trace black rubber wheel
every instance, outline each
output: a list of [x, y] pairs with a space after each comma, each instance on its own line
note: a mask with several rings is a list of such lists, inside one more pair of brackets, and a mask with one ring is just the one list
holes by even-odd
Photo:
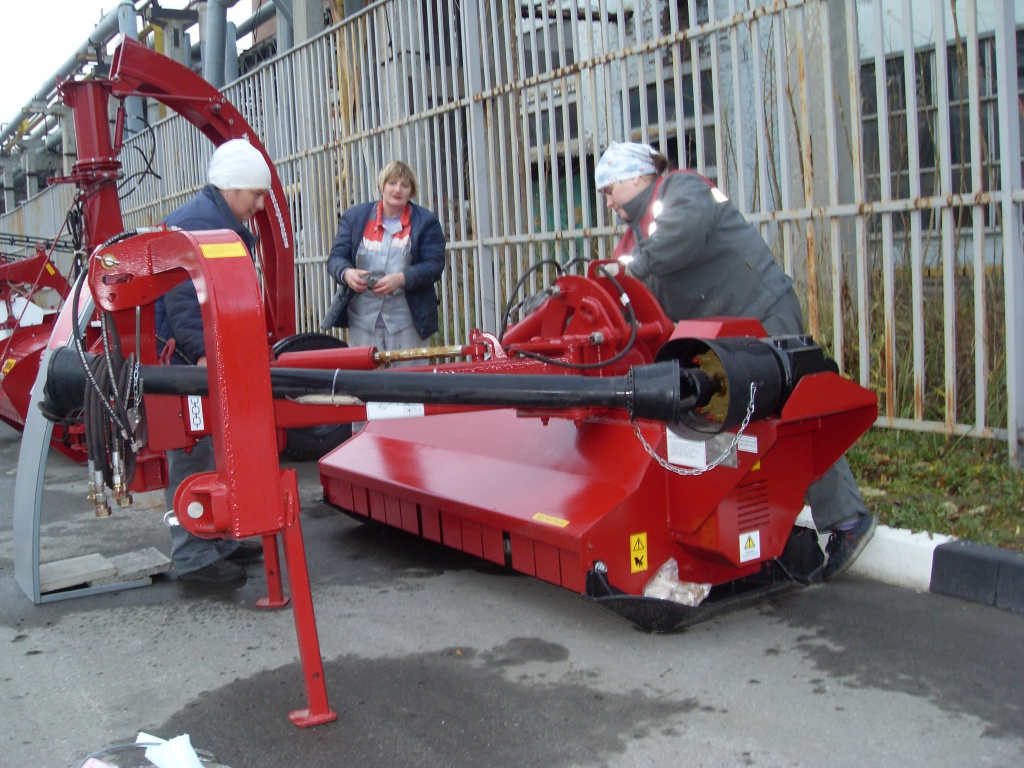
[[[352, 436], [352, 424], [328, 424], [286, 430], [286, 441], [281, 455], [296, 461], [304, 461], [317, 460]], [[272, 349], [275, 359], [280, 355], [287, 352], [300, 352], [348, 347], [345, 342], [326, 334], [312, 332], [299, 334], [285, 338], [276, 343]]]

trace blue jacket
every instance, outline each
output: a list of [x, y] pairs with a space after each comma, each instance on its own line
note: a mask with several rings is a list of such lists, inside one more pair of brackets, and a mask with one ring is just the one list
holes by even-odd
[[[206, 348], [200, 307], [194, 284], [191, 280], [185, 280], [157, 300], [155, 307], [155, 319], [158, 338], [158, 349], [162, 350], [167, 340], [174, 338], [177, 352], [193, 364], [206, 354]], [[258, 239], [232, 213], [221, 193], [211, 185], [207, 185], [193, 198], [167, 216], [162, 223], [190, 231], [202, 231], [220, 229], [227, 229], [237, 233], [251, 253]], [[180, 355], [176, 354], [171, 359], [172, 364], [185, 364]]]
[[[411, 245], [412, 263], [403, 272], [405, 279], [404, 291], [416, 331], [422, 339], [427, 339], [437, 331], [439, 326], [438, 300], [434, 285], [444, 272], [446, 240], [438, 218], [428, 209], [410, 202], [411, 214]], [[355, 268], [356, 255], [368, 222], [375, 216], [378, 202], [374, 201], [353, 206], [342, 215], [334, 242], [327, 263], [327, 270], [339, 286], [320, 327], [325, 330], [334, 327], [348, 327], [348, 305], [355, 294], [341, 279], [344, 269]]]

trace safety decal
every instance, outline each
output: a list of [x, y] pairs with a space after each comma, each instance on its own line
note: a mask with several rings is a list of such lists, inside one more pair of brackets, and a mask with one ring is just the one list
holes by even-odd
[[51, 263], [47, 262], [45, 266], [46, 271], [52, 276], [57, 272]]
[[631, 573], [635, 573], [648, 570], [649, 565], [648, 561], [647, 534], [645, 533], [631, 534], [629, 538], [630, 554], [630, 563]]
[[210, 259], [241, 257], [248, 255], [244, 246], [241, 242], [237, 242], [205, 244], [201, 245], [201, 250], [205, 258]]
[[563, 528], [569, 525], [569, 521], [565, 519], [559, 518], [542, 513], [535, 513], [532, 518], [535, 521]]
[[3, 364], [2, 371], [2, 375], [7, 375], [17, 362], [15, 358], [11, 357], [6, 359]]
[[760, 532], [756, 530], [754, 531], [740, 534], [739, 539], [740, 561], [741, 563], [753, 560], [759, 560], [761, 557], [760, 536]]
[[189, 428], [194, 432], [200, 432], [204, 430], [204, 418], [202, 406], [202, 398], [198, 396], [187, 396], [188, 408]]

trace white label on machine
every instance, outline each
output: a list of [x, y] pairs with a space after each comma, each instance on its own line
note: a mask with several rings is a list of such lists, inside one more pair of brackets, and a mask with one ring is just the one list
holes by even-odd
[[367, 420], [374, 420], [397, 419], [424, 416], [424, 404], [411, 403], [367, 402], [366, 406]]
[[[727, 467], [735, 469], [738, 465], [736, 446], [733, 445], [734, 435], [729, 432], [712, 436], [705, 440], [691, 440], [680, 436], [671, 429], [667, 429], [666, 456], [669, 463], [698, 470], [706, 470], [709, 465]], [[756, 438], [754, 448], [756, 452]]]
[[739, 539], [740, 561], [741, 563], [753, 560], [758, 560], [761, 558], [760, 539], [759, 530], [749, 532], [740, 534]]
[[188, 414], [190, 430], [194, 432], [203, 432], [205, 425], [202, 404], [202, 398], [199, 396], [187, 396]]
[[686, 439], [677, 435], [671, 430], [667, 430], [667, 460], [672, 464], [702, 470], [708, 468], [706, 442]]
[[744, 435], [739, 437], [737, 444], [737, 450], [739, 451], [756, 454], [758, 451], [758, 442], [756, 436]]

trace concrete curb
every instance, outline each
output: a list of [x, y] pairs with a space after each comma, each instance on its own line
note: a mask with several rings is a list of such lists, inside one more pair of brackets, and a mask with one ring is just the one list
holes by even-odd
[[[850, 573], [894, 585], [945, 595], [992, 606], [1024, 616], [1024, 553], [926, 532], [916, 532], [879, 525], [873, 537], [851, 568]], [[797, 519], [797, 524], [814, 528], [809, 509], [805, 508]], [[818, 534], [823, 549], [828, 538], [827, 534]]]

